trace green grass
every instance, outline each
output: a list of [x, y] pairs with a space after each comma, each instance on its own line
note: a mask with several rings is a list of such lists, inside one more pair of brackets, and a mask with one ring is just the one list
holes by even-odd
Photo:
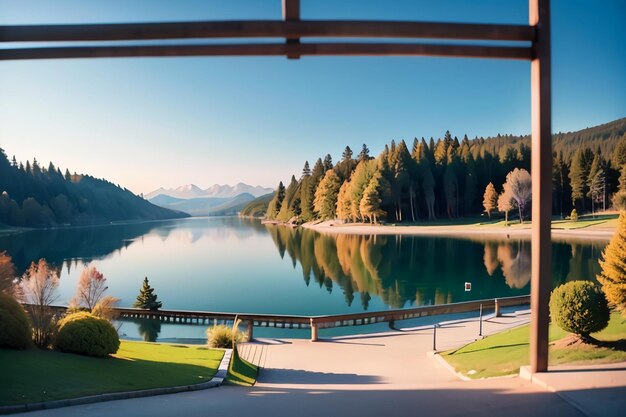
[[193, 384], [208, 381], [215, 373], [223, 356], [223, 351], [191, 346], [138, 342], [122, 341], [118, 353], [113, 357], [103, 359], [45, 350], [33, 349], [22, 351], [0, 349], [0, 405], [8, 405], [78, 397], [97, 394]]
[[[529, 364], [529, 326], [525, 325], [511, 330], [496, 334], [472, 343], [454, 351], [447, 352], [442, 355], [457, 371], [472, 378], [481, 378], [508, 375], [518, 373], [520, 367]], [[553, 365], [567, 363], [579, 364], [590, 363], [605, 363], [626, 361], [626, 351], [605, 347], [581, 347], [557, 349], [551, 346], [549, 353], [549, 363]], [[610, 342], [626, 339], [626, 319], [614, 312], [607, 328], [600, 332], [592, 335], [598, 340]], [[568, 333], [551, 324], [549, 338], [551, 342], [564, 338]], [[468, 374], [471, 370], [476, 373]]]
[[231, 364], [228, 371], [227, 378], [228, 382], [236, 385], [251, 386], [255, 384], [258, 373], [258, 366], [248, 362], [242, 358], [234, 350], [231, 360]]

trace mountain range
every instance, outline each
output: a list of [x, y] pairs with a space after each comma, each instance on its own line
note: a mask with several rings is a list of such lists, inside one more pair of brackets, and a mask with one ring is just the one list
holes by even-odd
[[194, 184], [189, 184], [171, 189], [160, 188], [149, 193], [145, 197], [153, 204], [167, 209], [185, 212], [193, 216], [227, 215], [238, 214], [245, 205], [258, 197], [272, 193], [273, 189], [239, 183], [233, 186], [216, 184], [206, 189], [202, 189]]
[[167, 189], [162, 187], [155, 190], [149, 193], [144, 196], [147, 200], [151, 200], [160, 195], [168, 196], [179, 199], [208, 198], [233, 198], [245, 193], [252, 195], [255, 198], [272, 192], [273, 189], [260, 186], [254, 186], [239, 182], [235, 186], [215, 184], [203, 190], [195, 184], [189, 184]]

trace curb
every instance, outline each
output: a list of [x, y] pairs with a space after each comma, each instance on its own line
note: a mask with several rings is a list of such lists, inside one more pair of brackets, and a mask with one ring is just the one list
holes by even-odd
[[464, 381], [472, 381], [472, 379], [456, 371], [446, 360], [442, 358], [439, 352], [435, 351], [427, 351], [426, 356], [431, 358], [434, 360], [455, 376]]
[[215, 375], [208, 381], [196, 384], [171, 387], [157, 388], [134, 391], [121, 392], [100, 394], [82, 397], [16, 405], [0, 406], [0, 415], [32, 411], [65, 407], [109, 401], [137, 398], [185, 392], [203, 390], [221, 386], [227, 375], [229, 365], [232, 355], [232, 349], [226, 349], [217, 371]]

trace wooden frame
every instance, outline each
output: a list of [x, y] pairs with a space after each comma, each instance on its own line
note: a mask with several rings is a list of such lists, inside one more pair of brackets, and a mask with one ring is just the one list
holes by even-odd
[[[195, 56], [285, 56], [292, 59], [308, 56], [427, 56], [514, 59], [530, 60], [531, 65], [532, 201], [531, 330], [531, 372], [547, 371], [548, 364], [548, 303], [551, 280], [551, 233], [550, 229], [552, 192], [551, 99], [550, 0], [529, 0], [529, 25], [507, 25], [382, 21], [336, 21], [300, 20], [300, 0], [282, 0], [283, 21], [259, 20], [255, 21], [189, 22], [116, 24], [0, 26], [0, 43], [41, 42], [63, 42], [70, 45], [23, 48], [0, 48], [0, 60], [118, 57]], [[279, 38], [284, 41], [276, 43], [137, 44], [137, 41], [172, 39], [200, 39], [233, 38]], [[306, 43], [301, 40], [308, 37], [319, 38], [348, 38], [371, 39], [362, 43], [350, 42]], [[407, 43], [406, 39], [439, 39], [457, 41], [474, 41], [469, 43]], [[401, 39], [405, 42], [378, 43], [370, 41], [381, 38]], [[70, 46], [72, 42], [97, 42], [93, 45]], [[99, 43], [125, 41], [124, 45]], [[485, 40], [493, 44], [485, 45]]]

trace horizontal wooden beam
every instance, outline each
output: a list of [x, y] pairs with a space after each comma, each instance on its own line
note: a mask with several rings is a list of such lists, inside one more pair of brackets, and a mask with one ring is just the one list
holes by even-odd
[[0, 49], [0, 60], [54, 59], [73, 58], [153, 57], [192, 56], [332, 56], [425, 56], [448, 57], [488, 58], [531, 60], [531, 47], [474, 46], [469, 45], [391, 43], [305, 43], [303, 44], [219, 44], [197, 45], [153, 45], [131, 46], [90, 46]]
[[393, 21], [344, 21], [295, 20], [287, 21], [261, 20], [259, 21], [226, 21], [100, 24], [58, 25], [34, 25], [0, 26], [0, 42], [92, 41], [150, 40], [159, 39], [221, 38], [268, 38], [275, 37], [288, 38], [321, 37], [390, 38], [406, 38], [511, 41], [534, 41], [535, 28], [528, 25], [476, 24]]

